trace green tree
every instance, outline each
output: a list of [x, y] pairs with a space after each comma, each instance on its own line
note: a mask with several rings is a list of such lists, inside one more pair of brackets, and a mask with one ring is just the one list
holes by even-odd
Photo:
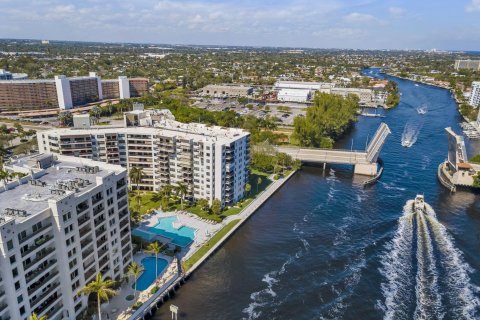
[[350, 95], [345, 98], [339, 95], [335, 95], [324, 93], [318, 93], [315, 97], [313, 105], [307, 108], [307, 113], [305, 117], [296, 117], [294, 120], [294, 131], [292, 135], [292, 139], [302, 146], [329, 148], [333, 147], [333, 141], [343, 135], [352, 125], [356, 120], [356, 112], [358, 108], [359, 97]]
[[116, 295], [116, 291], [111, 288], [115, 285], [113, 280], [106, 280], [102, 279], [101, 273], [98, 273], [95, 279], [84, 287], [79, 290], [77, 294], [79, 295], [95, 293], [97, 297], [97, 311], [98, 319], [101, 320], [101, 310], [100, 306], [102, 301], [108, 301], [112, 297]]
[[222, 208], [220, 200], [216, 199], [212, 202], [211, 210], [213, 214], [217, 215], [221, 214], [222, 210]]
[[204, 211], [208, 209], [209, 204], [207, 199], [204, 199], [202, 198], [197, 201], [197, 205], [203, 210], [204, 210]]
[[184, 183], [178, 182], [176, 188], [176, 193], [179, 198], [180, 198], [181, 202], [181, 208], [183, 211], [183, 203], [185, 196], [187, 192], [187, 187]]
[[46, 315], [40, 316], [38, 316], [34, 311], [28, 319], [31, 320], [47, 320], [47, 316]]
[[161, 198], [160, 202], [160, 206], [163, 211], [168, 211], [170, 203], [169, 198], [166, 196], [165, 196]]
[[129, 178], [131, 182], [131, 183], [136, 184], [137, 190], [139, 189], [139, 185], [143, 179], [145, 175], [143, 169], [140, 167], [138, 167], [132, 166], [129, 171]]
[[250, 196], [251, 189], [251, 185], [248, 183], [246, 183], [245, 186], [245, 192], [248, 198], [249, 194]]
[[256, 189], [256, 190], [258, 194], [258, 189], [259, 187], [262, 183], [263, 182], [261, 177], [260, 176], [257, 178]]
[[154, 270], [156, 270], [155, 274], [157, 278], [158, 276], [158, 255], [164, 246], [165, 245], [160, 245], [159, 242], [155, 241], [155, 242], [150, 243], [145, 251], [147, 253], [149, 253], [155, 255], [156, 269]]
[[140, 275], [143, 271], [144, 270], [142, 266], [141, 266], [135, 262], [132, 262], [128, 267], [128, 271], [127, 269], [128, 274], [133, 276], [134, 278], [134, 300], [136, 297], [136, 292], [137, 280]]

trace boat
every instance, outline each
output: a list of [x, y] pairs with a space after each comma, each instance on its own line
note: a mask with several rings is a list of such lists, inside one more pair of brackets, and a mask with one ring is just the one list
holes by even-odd
[[417, 113], [421, 115], [422, 115], [426, 114], [428, 110], [427, 106], [421, 105], [423, 106], [419, 106], [417, 109]]
[[410, 140], [407, 139], [407, 140], [401, 142], [401, 145], [406, 148], [407, 148], [411, 147], [411, 143]]
[[419, 84], [415, 83], [415, 86], [418, 87], [419, 87]]
[[425, 202], [424, 200], [424, 196], [425, 195], [417, 194], [414, 201], [413, 206], [413, 210], [417, 213], [424, 213], [426, 208]]

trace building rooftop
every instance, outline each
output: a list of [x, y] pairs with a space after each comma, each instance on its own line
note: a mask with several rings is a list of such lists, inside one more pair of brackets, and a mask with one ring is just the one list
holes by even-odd
[[236, 128], [228, 128], [195, 123], [183, 123], [173, 120], [167, 119], [163, 119], [151, 127], [129, 127], [120, 129], [117, 127], [108, 127], [85, 129], [72, 129], [68, 128], [58, 129], [54, 129], [42, 132], [42, 133], [54, 135], [56, 134], [63, 135], [71, 135], [71, 136], [87, 134], [115, 134], [119, 133], [124, 134], [146, 134], [157, 135], [167, 137], [176, 137], [182, 139], [192, 139], [204, 141], [217, 141], [229, 143], [230, 141], [238, 139], [240, 137], [249, 135], [249, 133], [244, 130]]
[[[5, 166], [7, 170], [12, 171], [25, 173], [30, 172], [30, 174], [20, 179], [21, 183], [15, 182], [8, 183], [8, 191], [4, 186], [0, 187], [0, 219], [3, 218], [7, 220], [11, 218], [22, 220], [42, 212], [49, 207], [48, 200], [58, 200], [70, 194], [81, 194], [97, 186], [97, 177], [105, 177], [113, 173], [119, 173], [126, 170], [122, 167], [80, 158], [61, 156], [55, 156], [48, 154], [37, 155], [21, 158], [14, 162]], [[43, 169], [31, 164], [32, 162], [48, 160], [48, 157], [53, 157], [53, 162], [50, 166]]]

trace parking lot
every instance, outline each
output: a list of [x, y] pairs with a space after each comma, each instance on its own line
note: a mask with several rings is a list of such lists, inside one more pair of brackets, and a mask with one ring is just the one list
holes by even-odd
[[226, 99], [221, 99], [213, 98], [215, 99], [198, 98], [193, 106], [211, 111], [225, 111], [230, 110], [235, 112], [239, 115], [252, 115], [258, 118], [264, 118], [268, 116], [278, 118], [278, 125], [293, 125], [293, 119], [297, 116], [306, 114], [306, 109], [308, 106], [304, 104], [280, 103], [273, 104], [271, 103], [264, 105], [250, 101], [245, 105], [239, 103], [236, 98]]

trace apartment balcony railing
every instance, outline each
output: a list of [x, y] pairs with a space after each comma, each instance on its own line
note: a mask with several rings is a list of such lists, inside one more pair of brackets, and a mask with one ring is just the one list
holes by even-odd
[[53, 236], [52, 235], [48, 235], [44, 237], [36, 240], [35, 239], [35, 244], [34, 246], [30, 246], [28, 250], [25, 251], [21, 254], [22, 258], [29, 254], [38, 249], [46, 246], [48, 241], [49, 243], [53, 238]]
[[32, 307], [33, 306], [36, 306], [39, 302], [43, 301], [45, 298], [49, 296], [60, 287], [60, 283], [56, 282], [58, 283], [51, 284], [53, 285], [48, 289], [40, 294], [40, 296], [39, 296], [31, 302]]
[[31, 267], [44, 260], [52, 253], [54, 252], [55, 248], [46, 248], [41, 251], [42, 252], [37, 253], [37, 254], [36, 258], [29, 263], [24, 265], [24, 270], [27, 272]]
[[26, 236], [25, 238], [19, 239], [19, 243], [22, 244], [28, 240], [31, 240], [33, 235], [37, 235], [43, 231], [51, 227], [52, 225], [53, 224], [49, 223], [36, 230], [34, 234], [33, 233]]
[[78, 218], [77, 223], [78, 221], [78, 226], [80, 227], [85, 223], [88, 221], [90, 221], [90, 217], [88, 213], [86, 213], [86, 214]]
[[80, 238], [81, 238], [87, 234], [90, 233], [91, 230], [90, 225], [86, 225], [85, 227], [81, 228], [79, 232], [80, 234]]
[[48, 275], [48, 279], [42, 279], [36, 282], [28, 288], [28, 292], [29, 296], [30, 296], [34, 295], [37, 290], [42, 287], [46, 284], [46, 281], [48, 281], [56, 277], [59, 273], [57, 270], [55, 270]]
[[27, 276], [26, 277], [27, 284], [31, 282], [32, 280], [36, 279], [36, 277], [40, 275], [57, 263], [58, 262], [54, 259], [53, 259], [49, 261], [47, 265], [44, 266], [37, 269], [31, 273]]

